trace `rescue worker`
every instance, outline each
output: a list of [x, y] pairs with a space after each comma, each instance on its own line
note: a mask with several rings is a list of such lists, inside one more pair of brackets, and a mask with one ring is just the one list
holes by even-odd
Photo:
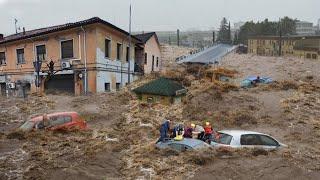
[[203, 127], [204, 126], [199, 125], [195, 125], [194, 130], [193, 132], [192, 132], [194, 136], [197, 136], [193, 138], [196, 138], [200, 140], [203, 140], [205, 131]]
[[187, 128], [185, 131], [184, 137], [187, 138], [192, 138], [193, 132], [195, 127], [195, 123], [194, 125], [193, 123], [188, 127]]
[[170, 120], [165, 120], [161, 126], [160, 129], [160, 137], [156, 143], [161, 142], [159, 141], [164, 142], [167, 137], [168, 139], [168, 133], [170, 129]]
[[206, 122], [205, 125], [204, 130], [204, 134], [203, 141], [208, 142], [208, 144], [211, 144], [211, 140], [218, 140], [220, 137], [220, 135], [215, 131], [214, 130], [209, 122]]
[[205, 123], [204, 132], [204, 139], [202, 139], [206, 142], [207, 140], [208, 144], [211, 144], [211, 141], [213, 137], [213, 129], [210, 123], [208, 122]]

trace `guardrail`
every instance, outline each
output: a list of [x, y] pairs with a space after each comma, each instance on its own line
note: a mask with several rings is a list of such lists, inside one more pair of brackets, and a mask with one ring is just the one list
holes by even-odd
[[188, 54], [190, 55], [185, 55], [178, 57], [177, 57], [175, 61], [178, 62], [179, 62], [188, 58], [194, 57], [200, 54], [201, 53], [202, 53], [209, 49], [218, 45], [220, 44], [216, 43], [213, 43], [215, 44], [211, 44], [210, 46], [207, 46], [203, 48], [198, 49], [194, 51], [192, 51]]

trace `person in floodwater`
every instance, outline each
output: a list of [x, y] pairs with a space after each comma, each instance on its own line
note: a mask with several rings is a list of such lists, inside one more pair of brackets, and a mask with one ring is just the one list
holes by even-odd
[[48, 114], [44, 114], [42, 118], [42, 122], [41, 120], [40, 122], [36, 124], [36, 129], [43, 129], [47, 127], [49, 127], [49, 119], [47, 115]]
[[196, 138], [200, 140], [203, 140], [205, 132], [204, 128], [202, 127], [204, 126], [199, 125], [195, 125], [194, 130], [193, 132], [192, 132], [194, 136], [197, 136], [193, 138]]
[[174, 140], [179, 141], [183, 140], [184, 134], [185, 133], [184, 126], [183, 124], [180, 124], [176, 125], [176, 126], [173, 131], [174, 131]]
[[170, 129], [170, 120], [165, 120], [161, 126], [160, 129], [160, 137], [157, 142], [157, 143], [160, 142], [164, 142], [167, 137], [168, 139], [168, 133]]
[[176, 138], [178, 136], [183, 136], [184, 134], [185, 133], [183, 124], [178, 124], [174, 126], [172, 134], [172, 138]]
[[193, 133], [195, 126], [195, 124], [191, 123], [192, 124], [188, 127], [186, 129], [184, 136], [186, 138], [192, 138]]

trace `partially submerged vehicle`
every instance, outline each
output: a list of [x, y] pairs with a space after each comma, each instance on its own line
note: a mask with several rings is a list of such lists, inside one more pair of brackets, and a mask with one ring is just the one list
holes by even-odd
[[211, 142], [211, 145], [215, 147], [221, 147], [240, 148], [258, 148], [268, 150], [278, 149], [280, 148], [287, 147], [287, 145], [281, 143], [274, 138], [266, 134], [251, 131], [235, 130], [221, 130], [223, 131], [218, 131], [219, 135], [219, 139], [215, 140], [216, 141]]
[[240, 87], [245, 88], [250, 88], [255, 86], [255, 85], [260, 83], [261, 84], [268, 84], [273, 82], [272, 78], [268, 77], [251, 76], [250, 76], [246, 78], [240, 83]]
[[27, 121], [22, 125], [18, 129], [27, 132], [38, 129], [58, 130], [65, 129], [70, 129], [74, 128], [83, 130], [87, 128], [87, 124], [83, 118], [76, 112], [61, 112], [57, 113], [54, 113], [35, 117]]
[[183, 139], [178, 141], [173, 139], [166, 139], [166, 140], [162, 142], [158, 142], [156, 145], [157, 148], [161, 149], [165, 149], [167, 148], [175, 150], [180, 152], [188, 150], [197, 150], [210, 147], [210, 145], [202, 141], [197, 139], [185, 138]]

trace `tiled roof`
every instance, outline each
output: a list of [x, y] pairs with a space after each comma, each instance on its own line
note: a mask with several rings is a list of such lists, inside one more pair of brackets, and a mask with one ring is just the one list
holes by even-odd
[[139, 39], [144, 43], [145, 43], [156, 33], [154, 32], [149, 32], [151, 33], [146, 33], [134, 35], [135, 37]]
[[150, 32], [148, 33], [138, 34], [134, 35], [135, 37], [145, 44], [152, 36], [155, 36], [157, 43], [160, 45], [157, 35], [155, 32]]
[[152, 81], [144, 85], [133, 90], [133, 92], [137, 93], [138, 94], [148, 94], [166, 96], [176, 96], [177, 91], [184, 91], [185, 94], [186, 90], [181, 84], [180, 84], [174, 81], [170, 80], [166, 78], [159, 78], [159, 79]]
[[[129, 34], [127, 31], [123, 30], [112, 24], [99, 18], [100, 17], [94, 17], [89, 19], [72, 23], [68, 23], [66, 24], [53, 26], [44, 28], [27, 31], [24, 33], [22, 32], [20, 33], [7, 36], [2, 40], [0, 40], [0, 44], [21, 40], [35, 37], [47, 34], [61, 31], [79, 27], [96, 23], [99, 23], [110, 27], [124, 34], [129, 36]], [[133, 36], [133, 38], [140, 42], [141, 41]]]

